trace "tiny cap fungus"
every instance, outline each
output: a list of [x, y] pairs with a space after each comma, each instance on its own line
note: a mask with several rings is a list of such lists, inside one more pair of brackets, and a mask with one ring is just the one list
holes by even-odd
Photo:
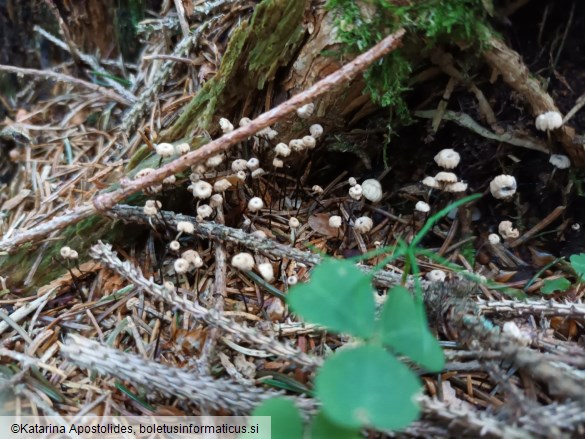
[[244, 182], [246, 180], [247, 176], [246, 172], [242, 170], [241, 170], [236, 173], [236, 178], [241, 181]]
[[178, 274], [182, 274], [186, 273], [189, 269], [189, 263], [186, 259], [180, 258], [179, 258], [175, 260], [174, 265], [175, 272]]
[[155, 146], [156, 153], [162, 157], [168, 157], [172, 156], [175, 152], [175, 149], [173, 145], [169, 143], [160, 143]]
[[144, 168], [142, 169], [136, 173], [134, 179], [139, 179], [144, 177], [154, 172], [154, 169], [152, 168]]
[[251, 172], [251, 177], [254, 178], [258, 178], [265, 174], [266, 173], [264, 169], [262, 168], [257, 168]]
[[381, 201], [383, 193], [382, 187], [379, 181], [375, 179], [366, 179], [361, 185], [362, 189], [362, 193], [365, 198], [375, 203]]
[[178, 221], [177, 224], [177, 231], [183, 233], [189, 234], [193, 234], [194, 232], [194, 226], [191, 222], [185, 221]]
[[367, 233], [371, 230], [373, 226], [373, 222], [371, 218], [363, 216], [356, 219], [354, 225], [354, 229], [360, 233]]
[[221, 194], [213, 194], [210, 199], [209, 204], [211, 207], [216, 208], [222, 205], [223, 203], [223, 198]]
[[535, 123], [537, 129], [541, 131], [548, 131], [556, 129], [562, 126], [563, 122], [562, 116], [559, 112], [555, 111], [548, 111], [537, 116]]
[[70, 247], [66, 246], [65, 246], [60, 249], [60, 253], [61, 257], [65, 259], [69, 258], [72, 250]]
[[566, 169], [570, 167], [571, 165], [570, 159], [566, 155], [560, 154], [552, 154], [549, 159], [549, 163], [550, 163], [555, 167], [558, 169]]
[[287, 280], [287, 284], [291, 286], [296, 285], [298, 282], [298, 277], [295, 275], [290, 275], [292, 276], [288, 276]]
[[498, 230], [501, 236], [505, 239], [515, 239], [519, 237], [519, 232], [517, 229], [513, 228], [513, 226], [512, 222], [508, 221], [501, 221], [498, 227]]
[[258, 265], [258, 271], [265, 281], [270, 282], [274, 279], [274, 271], [271, 263], [267, 262]]
[[255, 264], [253, 256], [249, 253], [243, 252], [237, 254], [232, 257], [231, 264], [233, 267], [243, 271], [251, 271]]
[[207, 167], [213, 168], [218, 166], [223, 162], [224, 158], [223, 154], [219, 154], [208, 158], [205, 163]]
[[449, 172], [441, 171], [435, 175], [434, 179], [440, 183], [446, 184], [451, 183], [456, 183], [458, 179], [456, 174]]
[[490, 191], [493, 196], [498, 199], [506, 199], [511, 197], [515, 194], [517, 187], [516, 179], [512, 176], [503, 174], [495, 177], [490, 183]]
[[468, 187], [467, 183], [461, 182], [454, 182], [456, 183], [451, 183], [446, 185], [444, 189], [446, 192], [450, 192], [457, 193], [466, 191]]
[[211, 216], [213, 212], [213, 210], [210, 205], [204, 204], [201, 205], [197, 207], [197, 212], [198, 216], [200, 216], [205, 219]]
[[357, 184], [357, 180], [353, 177], [349, 177], [348, 180], [348, 184], [351, 186], [355, 186]]
[[221, 179], [217, 181], [216, 181], [213, 186], [215, 192], [224, 192], [232, 186], [232, 185], [229, 180], [225, 179]]
[[221, 129], [224, 134], [229, 132], [233, 131], [234, 127], [233, 125], [228, 119], [224, 118], [220, 118], [219, 123]]
[[432, 270], [426, 274], [426, 279], [432, 283], [441, 282], [445, 281], [446, 277], [446, 273], [445, 272], [441, 270], [435, 269], [436, 270]]
[[333, 228], [339, 228], [341, 225], [342, 224], [342, 220], [341, 216], [334, 215], [330, 217], [328, 221], [329, 226]]
[[310, 136], [304, 136], [301, 140], [303, 143], [304, 147], [311, 149], [315, 147], [316, 145], [316, 139], [313, 137], [309, 135]]
[[258, 197], [254, 197], [249, 200], [248, 204], [248, 208], [250, 212], [256, 212], [260, 210], [264, 207], [264, 204], [261, 198]]
[[209, 198], [212, 194], [212, 190], [213, 188], [211, 184], [205, 181], [201, 180], [189, 185], [195, 198], [204, 199]]
[[251, 171], [253, 171], [259, 168], [260, 163], [258, 159], [253, 157], [254, 158], [250, 158], [247, 162], [247, 168]]
[[416, 211], [426, 213], [430, 211], [430, 207], [429, 204], [423, 201], [418, 201], [415, 206], [415, 209]]
[[318, 185], [314, 185], [312, 188], [312, 191], [316, 194], [320, 194], [324, 193], [324, 191], [322, 187]]
[[299, 117], [303, 119], [307, 119], [313, 114], [314, 110], [314, 104], [312, 103], [308, 103], [297, 109], [296, 112]]
[[281, 142], [277, 144], [274, 148], [274, 150], [277, 156], [287, 157], [290, 155], [291, 151], [290, 147], [286, 144]]
[[500, 236], [497, 234], [493, 233], [488, 236], [488, 240], [490, 244], [495, 245], [499, 244], [501, 241]]
[[232, 162], [231, 168], [233, 172], [243, 171], [247, 170], [248, 166], [247, 165], [247, 161], [243, 159], [237, 159]]
[[431, 188], [436, 189], [440, 188], [440, 184], [439, 183], [434, 177], [428, 176], [422, 180], [422, 184], [426, 186]]
[[363, 193], [362, 186], [358, 184], [356, 184], [350, 187], [348, 192], [350, 197], [355, 200], [360, 200], [362, 196]]
[[305, 145], [302, 139], [291, 139], [289, 143], [289, 147], [293, 150], [299, 152], [305, 149]]
[[170, 250], [177, 252], [180, 248], [180, 243], [176, 240], [174, 240], [170, 242], [169, 245]]
[[318, 139], [323, 133], [323, 127], [319, 124], [314, 124], [310, 126], [309, 131], [312, 137], [313, 137], [316, 139]]
[[283, 160], [279, 159], [280, 158], [275, 157], [272, 163], [274, 168], [282, 168], [284, 167], [284, 163]]
[[143, 210], [144, 214], [148, 216], [153, 216], [157, 214], [158, 210], [162, 205], [160, 201], [156, 200], [147, 200], [145, 203]]
[[300, 225], [300, 224], [299, 220], [295, 217], [290, 217], [289, 220], [289, 227], [295, 229], [299, 227]]
[[163, 180], [163, 184], [172, 184], [176, 183], [176, 179], [175, 175], [169, 175], [171, 176], [167, 177]]
[[246, 117], [242, 117], [239, 122], [239, 126], [242, 127], [247, 125], [251, 123], [251, 119]]
[[460, 160], [460, 156], [457, 152], [452, 149], [442, 149], [434, 158], [437, 165], [445, 169], [453, 169], [458, 166]]
[[190, 145], [187, 143], [180, 143], [175, 146], [175, 152], [179, 155], [183, 155], [188, 153], [189, 151], [190, 153]]

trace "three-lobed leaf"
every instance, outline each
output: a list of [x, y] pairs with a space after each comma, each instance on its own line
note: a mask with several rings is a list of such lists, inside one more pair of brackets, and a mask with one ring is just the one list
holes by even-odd
[[306, 320], [325, 326], [332, 331], [347, 333], [366, 339], [372, 335], [374, 329], [375, 315], [375, 303], [371, 281], [371, 276], [365, 274], [350, 261], [333, 259], [327, 259], [313, 270], [310, 282], [293, 287], [287, 296], [287, 300], [292, 310]]
[[388, 293], [388, 297], [381, 313], [379, 324], [382, 342], [398, 353], [405, 355], [428, 370], [434, 372], [440, 371], [444, 366], [444, 357], [443, 352], [438, 342], [428, 328], [425, 312], [421, 302], [415, 300], [407, 289], [401, 286], [395, 286]]
[[394, 430], [404, 428], [418, 417], [420, 410], [414, 399], [416, 394], [421, 390], [421, 383], [416, 375], [383, 348], [375, 345], [365, 345], [358, 347], [339, 351], [325, 362], [318, 372], [315, 381], [315, 393], [322, 403], [322, 411], [334, 423], [349, 429], [354, 429], [366, 425], [383, 430]]
[[577, 274], [580, 278], [585, 278], [585, 253], [580, 253], [582, 254], [577, 254], [571, 255], [570, 260], [570, 262], [573, 268]]
[[359, 428], [347, 429], [333, 422], [320, 410], [314, 418], [311, 427], [311, 432], [310, 439], [360, 439], [364, 436], [362, 436]]
[[551, 294], [557, 291], [562, 292], [566, 291], [571, 285], [570, 281], [566, 279], [561, 277], [562, 278], [550, 279], [546, 279], [543, 284], [541, 291], [542, 294]]
[[303, 439], [303, 433], [304, 427], [302, 419], [298, 410], [291, 400], [283, 397], [277, 397], [265, 401], [252, 412], [252, 416], [271, 416], [271, 433], [269, 437], [283, 439]]

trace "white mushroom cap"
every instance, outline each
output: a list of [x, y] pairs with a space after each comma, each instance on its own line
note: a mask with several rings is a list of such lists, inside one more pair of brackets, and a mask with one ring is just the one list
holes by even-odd
[[287, 284], [293, 286], [291, 285], [296, 285], [298, 282], [298, 277], [296, 275], [292, 275], [287, 278]]
[[289, 220], [289, 227], [295, 229], [299, 227], [300, 225], [300, 224], [299, 220], [295, 217], [290, 217]]
[[258, 197], [254, 197], [249, 200], [248, 204], [248, 208], [250, 212], [256, 212], [260, 210], [264, 207], [264, 204], [261, 198]]
[[213, 168], [218, 166], [223, 162], [224, 158], [223, 154], [220, 154], [210, 157], [206, 160], [206, 166], [210, 168]]
[[167, 157], [171, 156], [175, 153], [175, 149], [173, 145], [169, 143], [160, 143], [155, 146], [156, 153], [161, 156], [163, 157]]
[[453, 183], [457, 182], [458, 178], [456, 174], [449, 172], [441, 171], [434, 176], [435, 180], [441, 183]]
[[247, 162], [247, 168], [251, 171], [257, 170], [260, 164], [259, 160], [256, 158], [250, 158]]
[[246, 180], [247, 176], [246, 172], [242, 170], [241, 170], [236, 173], [236, 178], [238, 178], [242, 182]]
[[302, 139], [293, 139], [289, 141], [289, 147], [293, 150], [298, 152], [301, 151], [305, 149], [305, 145]]
[[488, 236], [488, 240], [490, 244], [495, 245], [500, 243], [501, 241], [500, 236], [497, 234], [493, 233]]
[[340, 227], [342, 223], [342, 219], [340, 216], [334, 215], [330, 217], [328, 221], [329, 226], [333, 228], [338, 228]]
[[66, 246], [65, 246], [60, 249], [60, 253], [61, 257], [65, 259], [69, 258], [70, 255], [72, 250], [70, 247]]
[[457, 182], [455, 183], [447, 184], [444, 189], [445, 191], [450, 192], [457, 193], [466, 191], [468, 187], [467, 183], [461, 182]]
[[191, 222], [185, 221], [178, 221], [177, 224], [177, 231], [182, 233], [193, 234], [194, 232], [194, 226]]
[[231, 168], [233, 172], [243, 171], [247, 170], [248, 166], [247, 165], [247, 161], [243, 159], [237, 159], [232, 162]]
[[312, 137], [313, 137], [316, 139], [318, 139], [323, 133], [323, 127], [319, 124], [314, 124], [310, 126], [309, 131]]
[[310, 136], [305, 136], [301, 139], [303, 143], [303, 144], [306, 148], [311, 149], [315, 147], [316, 145], [316, 139], [313, 137], [309, 135]]
[[154, 170], [153, 168], [143, 168], [136, 173], [134, 179], [139, 179], [148, 175], [155, 171]]
[[447, 169], [453, 169], [458, 166], [460, 160], [460, 156], [457, 152], [452, 149], [442, 149], [434, 158], [434, 159], [438, 166]]
[[363, 192], [362, 187], [362, 186], [358, 184], [354, 184], [356, 185], [350, 187], [348, 192], [350, 197], [355, 200], [360, 200]]
[[258, 178], [263, 175], [265, 174], [265, 172], [263, 168], [258, 168], [254, 170], [251, 173], [252, 178]]
[[355, 186], [357, 184], [357, 180], [353, 177], [349, 177], [348, 182], [350, 186]]
[[180, 243], [176, 240], [174, 240], [170, 242], [169, 245], [170, 250], [177, 252], [180, 248]]
[[493, 196], [498, 199], [506, 199], [511, 197], [515, 194], [517, 187], [516, 181], [514, 177], [509, 175], [499, 175], [493, 179], [490, 183], [490, 191]]
[[190, 147], [189, 143], [180, 143], [175, 146], [175, 153], [177, 153], [179, 155], [183, 155], [189, 152], [190, 151]]
[[374, 202], [379, 202], [382, 198], [383, 193], [381, 184], [378, 180], [374, 179], [367, 179], [361, 184], [363, 196], [370, 201]]
[[280, 159], [276, 157], [273, 160], [272, 164], [274, 168], [283, 168], [284, 164], [283, 160]]
[[558, 154], [552, 154], [549, 159], [549, 163], [550, 163], [554, 166], [559, 169], [565, 169], [569, 168], [571, 164], [570, 159], [566, 155]]
[[252, 270], [255, 264], [253, 256], [249, 253], [243, 252], [237, 254], [232, 257], [231, 264], [233, 267], [239, 269], [243, 271], [248, 271]]
[[229, 180], [225, 179], [220, 179], [214, 183], [214, 191], [217, 192], [224, 192], [232, 186], [232, 185]]
[[266, 262], [258, 265], [257, 267], [260, 274], [263, 278], [265, 281], [270, 282], [274, 279], [274, 272], [272, 264], [268, 262]]
[[229, 132], [233, 131], [234, 127], [233, 125], [228, 119], [224, 118], [220, 118], [219, 123], [221, 129], [224, 134]]
[[213, 212], [213, 210], [210, 205], [205, 204], [201, 204], [203, 205], [198, 206], [197, 211], [198, 216], [200, 216], [205, 219], [211, 216]]
[[562, 116], [559, 112], [555, 111], [548, 111], [537, 116], [535, 123], [537, 129], [543, 131], [548, 131], [556, 129], [562, 126], [563, 122]]
[[316, 194], [322, 194], [324, 191], [322, 187], [318, 185], [314, 185], [312, 188], [312, 191]]
[[371, 218], [363, 216], [356, 219], [354, 225], [354, 229], [360, 233], [365, 233], [369, 232], [372, 228], [373, 226], [373, 222]]
[[291, 151], [290, 147], [287, 144], [283, 143], [278, 143], [274, 148], [274, 150], [277, 156], [287, 157], [290, 155]]
[[415, 206], [415, 210], [421, 212], [426, 213], [430, 211], [430, 207], [429, 204], [423, 201], [418, 201]]
[[519, 232], [517, 229], [513, 228], [513, 226], [512, 222], [508, 221], [501, 221], [498, 227], [498, 230], [501, 236], [505, 239], [515, 239], [519, 237]]
[[209, 198], [212, 194], [212, 189], [213, 189], [212, 185], [205, 181], [201, 180], [189, 185], [192, 190], [194, 197], [201, 199]]
[[299, 117], [303, 119], [307, 119], [313, 114], [314, 110], [314, 104], [312, 103], [308, 103], [297, 109], [296, 112]]
[[247, 125], [251, 123], [251, 119], [246, 117], [242, 117], [239, 122], [239, 126], [242, 127]]
[[424, 178], [421, 183], [424, 184], [424, 185], [434, 189], [437, 189], [441, 187], [439, 183], [434, 177], [428, 176]]
[[445, 272], [441, 270], [435, 269], [436, 270], [432, 270], [426, 274], [426, 279], [432, 283], [436, 283], [445, 281], [446, 277], [446, 273]]
[[189, 269], [189, 265], [190, 265], [188, 261], [182, 258], [179, 258], [175, 260], [174, 265], [175, 272], [178, 274], [182, 274], [187, 272]]

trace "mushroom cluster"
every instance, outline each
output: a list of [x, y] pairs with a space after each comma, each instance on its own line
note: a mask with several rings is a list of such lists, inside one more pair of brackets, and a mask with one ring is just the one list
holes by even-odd
[[[422, 181], [422, 184], [432, 189], [438, 189], [447, 192], [458, 193], [465, 192], [468, 187], [467, 183], [460, 181], [455, 173], [450, 171], [439, 171], [434, 177], [430, 176], [425, 177]], [[457, 167], [460, 162], [460, 155], [454, 149], [442, 149], [434, 158], [434, 160], [438, 166], [444, 169], [451, 170]]]

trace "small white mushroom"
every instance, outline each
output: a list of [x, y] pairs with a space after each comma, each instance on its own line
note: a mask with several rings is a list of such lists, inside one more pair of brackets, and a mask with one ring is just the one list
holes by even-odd
[[251, 119], [246, 117], [242, 117], [239, 122], [239, 126], [242, 127], [247, 125], [251, 123]]
[[176, 252], [180, 249], [180, 243], [176, 240], [174, 240], [170, 242], [169, 245], [170, 250]]
[[249, 253], [243, 252], [237, 254], [232, 257], [231, 264], [233, 267], [243, 271], [251, 271], [255, 264], [253, 256]]
[[430, 210], [430, 205], [423, 201], [418, 201], [415, 206], [415, 210], [419, 212], [426, 213], [428, 213]]
[[275, 154], [278, 156], [287, 157], [290, 155], [291, 151], [290, 147], [286, 144], [281, 142], [277, 144], [274, 148]]
[[250, 158], [247, 162], [247, 168], [251, 171], [253, 171], [259, 168], [260, 163], [258, 159], [253, 157], [254, 158]]
[[310, 126], [309, 131], [312, 137], [313, 137], [316, 139], [320, 138], [323, 133], [323, 127], [319, 124], [314, 124]]
[[363, 216], [356, 219], [354, 225], [354, 229], [360, 233], [367, 233], [371, 230], [373, 226], [373, 222], [371, 218]]
[[229, 189], [232, 185], [229, 180], [225, 179], [221, 179], [215, 182], [213, 187], [215, 192], [224, 192]]
[[362, 189], [362, 193], [365, 198], [375, 203], [381, 201], [383, 193], [382, 187], [379, 181], [375, 179], [366, 179], [361, 185]]
[[213, 194], [210, 199], [209, 204], [211, 207], [216, 208], [222, 205], [223, 203], [223, 198], [221, 194]]
[[196, 182], [189, 186], [192, 190], [193, 194], [195, 198], [204, 199], [209, 198], [212, 194], [212, 190], [213, 188], [211, 184], [205, 181], [201, 180]]
[[358, 184], [356, 184], [350, 187], [348, 192], [350, 197], [355, 200], [360, 200], [362, 196], [363, 190], [362, 191], [362, 186]]
[[447, 169], [453, 169], [458, 166], [460, 160], [460, 156], [457, 152], [452, 149], [442, 149], [434, 158], [434, 159], [438, 166]]
[[467, 183], [461, 182], [455, 182], [457, 183], [453, 183], [447, 184], [443, 189], [447, 192], [458, 193], [466, 191], [468, 187]]
[[318, 185], [314, 185], [312, 188], [312, 191], [316, 194], [322, 194], [324, 191], [322, 187]]
[[220, 118], [219, 123], [221, 129], [224, 134], [229, 132], [233, 131], [234, 127], [233, 125], [228, 119], [224, 118]]
[[233, 172], [244, 171], [248, 169], [247, 163], [248, 163], [246, 160], [242, 159], [237, 159], [232, 162], [231, 168]]
[[457, 182], [458, 179], [456, 174], [449, 172], [441, 171], [434, 176], [435, 180], [439, 182], [444, 184], [453, 183]]
[[511, 197], [515, 194], [517, 187], [516, 179], [512, 176], [503, 174], [496, 177], [490, 182], [490, 191], [493, 196], [498, 199], [506, 199]]
[[549, 159], [549, 163], [550, 163], [555, 167], [558, 169], [565, 169], [569, 168], [571, 164], [570, 159], [566, 155], [558, 154], [552, 154]]
[[210, 157], [206, 160], [206, 166], [212, 168], [219, 166], [222, 162], [223, 162], [224, 158], [223, 154], [220, 154]]
[[163, 184], [172, 184], [176, 183], [176, 179], [175, 175], [169, 175], [171, 176], [167, 177], [163, 180]]
[[334, 215], [330, 217], [328, 221], [329, 226], [333, 228], [339, 228], [342, 224], [342, 220], [341, 216]]
[[310, 136], [304, 136], [301, 140], [306, 148], [311, 149], [315, 147], [316, 145], [316, 140], [314, 137]]
[[515, 239], [519, 237], [519, 232], [517, 229], [513, 228], [513, 225], [511, 221], [502, 221], [499, 223], [498, 230], [500, 235], [505, 239]]
[[429, 282], [433, 283], [437, 283], [445, 281], [446, 277], [446, 273], [445, 272], [441, 270], [435, 269], [436, 270], [432, 270], [426, 274], [426, 278]]
[[248, 205], [248, 210], [251, 212], [256, 212], [260, 210], [264, 207], [264, 204], [261, 198], [257, 197], [254, 197], [249, 200]]
[[205, 204], [201, 205], [197, 207], [197, 212], [198, 216], [200, 216], [204, 219], [209, 217], [213, 214], [213, 210], [210, 205]]
[[62, 258], [67, 259], [68, 259], [70, 255], [72, 250], [71, 248], [67, 246], [63, 246], [60, 250], [60, 254]]
[[305, 147], [304, 143], [302, 139], [293, 139], [289, 141], [289, 147], [294, 151], [299, 152], [305, 149]]
[[284, 166], [284, 161], [276, 157], [273, 160], [272, 164], [274, 168], [283, 168]]
[[488, 240], [490, 244], [495, 245], [499, 244], [501, 241], [500, 236], [497, 234], [493, 233], [488, 236]]
[[175, 272], [178, 274], [182, 274], [186, 273], [189, 269], [190, 265], [188, 261], [182, 258], [179, 258], [175, 260], [174, 265]]
[[77, 259], [78, 257], [78, 252], [75, 250], [71, 249], [71, 251], [69, 255], [69, 259]]
[[162, 205], [160, 201], [156, 200], [147, 200], [145, 203], [143, 210], [144, 214], [148, 216], [154, 216], [157, 214], [158, 210]]
[[312, 103], [308, 103], [297, 109], [296, 112], [299, 117], [303, 119], [307, 119], [313, 114], [314, 110], [314, 104]]
[[244, 182], [246, 180], [247, 176], [246, 172], [242, 170], [236, 173], [236, 178], [241, 181]]
[[535, 123], [537, 129], [541, 131], [548, 131], [556, 129], [562, 126], [563, 122], [562, 116], [559, 112], [555, 111], [548, 111], [537, 116]]
[[187, 143], [180, 143], [175, 146], [175, 150], [176, 154], [181, 155], [188, 154], [186, 153], [190, 152], [190, 145]]
[[181, 233], [192, 234], [194, 233], [194, 226], [191, 222], [185, 221], [178, 221], [177, 224], [177, 231]]
[[274, 279], [274, 272], [272, 264], [268, 262], [266, 262], [258, 265], [257, 267], [260, 274], [263, 278], [265, 281], [270, 282]]
[[138, 179], [142, 178], [154, 172], [154, 169], [152, 168], [144, 168], [142, 169], [136, 173], [134, 178], [135, 180]]
[[258, 168], [254, 170], [253, 170], [251, 174], [251, 177], [254, 178], [258, 178], [265, 174], [266, 173], [264, 169], [262, 168]]
[[155, 145], [155, 147], [156, 153], [162, 157], [168, 157], [172, 156], [175, 152], [175, 149], [173, 145], [169, 143], [162, 143]]
[[298, 277], [295, 275], [290, 275], [292, 276], [288, 276], [287, 280], [287, 284], [290, 286], [296, 285], [298, 282]]
[[299, 228], [300, 224], [299, 220], [295, 217], [290, 217], [289, 220], [289, 227], [293, 229]]
[[441, 186], [437, 180], [434, 177], [428, 176], [424, 178], [421, 183], [426, 186], [435, 189], [439, 189]]

